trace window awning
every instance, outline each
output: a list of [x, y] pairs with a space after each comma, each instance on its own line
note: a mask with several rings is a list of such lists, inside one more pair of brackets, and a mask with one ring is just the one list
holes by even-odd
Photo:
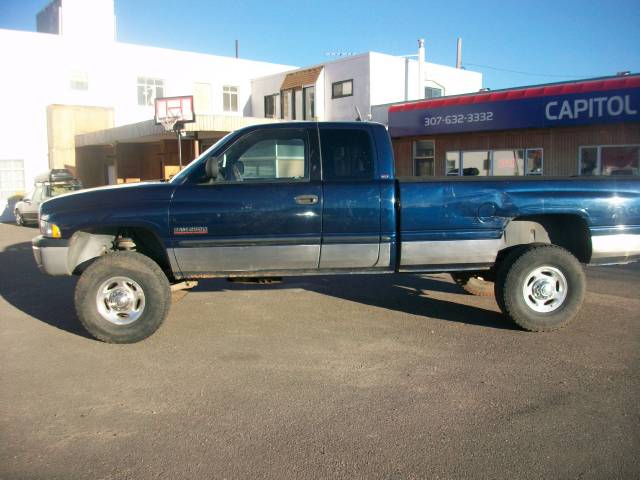
[[323, 68], [324, 67], [317, 67], [308, 69], [295, 71], [286, 75], [282, 84], [281, 90], [300, 89], [304, 86], [315, 84]]

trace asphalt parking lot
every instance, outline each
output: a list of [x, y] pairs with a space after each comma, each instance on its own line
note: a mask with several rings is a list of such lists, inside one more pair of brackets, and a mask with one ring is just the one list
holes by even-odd
[[560, 332], [539, 335], [520, 331], [502, 319], [492, 298], [479, 298], [464, 294], [443, 275], [428, 276], [406, 275], [290, 278], [277, 285], [239, 285], [220, 280], [205, 281], [175, 304], [165, 325], [150, 339], [135, 345], [108, 345], [90, 339], [75, 320], [73, 308], [74, 278], [49, 278], [36, 271], [29, 242], [37, 230], [0, 223], [0, 479], [347, 478], [351, 479], [486, 478], [640, 478], [640, 267], [590, 268], [587, 301], [577, 321]]

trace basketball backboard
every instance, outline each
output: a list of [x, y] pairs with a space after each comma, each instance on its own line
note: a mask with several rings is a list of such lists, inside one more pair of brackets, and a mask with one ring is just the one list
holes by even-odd
[[193, 101], [193, 96], [178, 96], [174, 97], [155, 98], [155, 118], [156, 124], [161, 124], [169, 131], [174, 129], [175, 125], [194, 122], [195, 120]]

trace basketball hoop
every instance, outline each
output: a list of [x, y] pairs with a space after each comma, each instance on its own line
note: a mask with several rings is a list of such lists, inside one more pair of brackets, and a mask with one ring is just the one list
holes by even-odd
[[164, 128], [166, 132], [172, 132], [176, 131], [176, 127], [180, 127], [178, 124], [180, 120], [180, 116], [170, 116], [160, 119], [160, 123]]

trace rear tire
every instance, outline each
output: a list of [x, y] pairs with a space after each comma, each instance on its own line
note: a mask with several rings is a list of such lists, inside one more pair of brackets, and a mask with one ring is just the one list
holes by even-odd
[[139, 253], [133, 252], [115, 252], [96, 259], [82, 274], [75, 289], [75, 305], [77, 314], [82, 324], [91, 335], [100, 340], [109, 343], [135, 343], [147, 338], [157, 330], [166, 318], [171, 304], [171, 297], [169, 281], [160, 267], [151, 259]]
[[472, 295], [486, 297], [494, 295], [494, 283], [484, 278], [481, 273], [467, 272], [452, 272], [450, 274], [455, 283], [462, 288], [468, 293]]
[[506, 257], [498, 271], [495, 290], [497, 302], [502, 312], [523, 329], [536, 332], [557, 330], [565, 326], [575, 318], [583, 302], [586, 286], [585, 274], [579, 261], [568, 251], [560, 247], [552, 245], [540, 245], [525, 249], [521, 249]]

